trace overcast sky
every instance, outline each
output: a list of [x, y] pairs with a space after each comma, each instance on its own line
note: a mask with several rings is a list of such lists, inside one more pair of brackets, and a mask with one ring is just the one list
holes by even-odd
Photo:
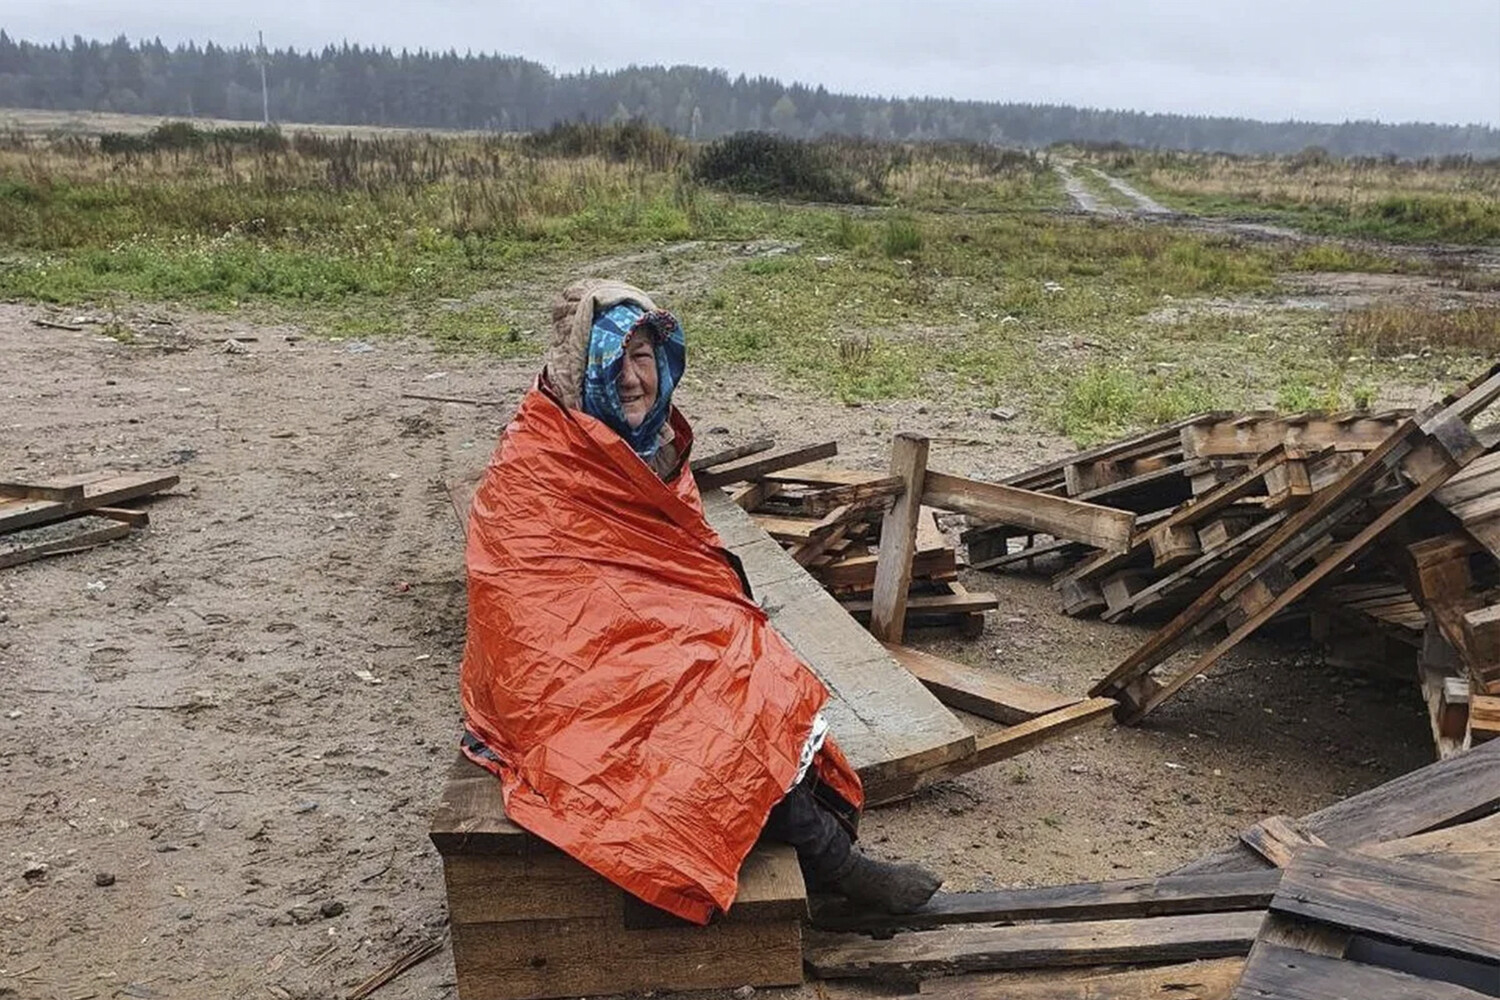
[[158, 36], [168, 43], [189, 40], [252, 44], [259, 27], [270, 46], [316, 47], [345, 40], [379, 46], [487, 51], [521, 55], [562, 71], [641, 64], [693, 64], [826, 86], [831, 90], [890, 96], [923, 95], [1281, 119], [1338, 120], [1358, 118], [1500, 124], [1500, 0], [921, 0], [594, 0], [282, 0], [213, 4], [198, 0], [3, 0], [0, 26], [17, 38]]

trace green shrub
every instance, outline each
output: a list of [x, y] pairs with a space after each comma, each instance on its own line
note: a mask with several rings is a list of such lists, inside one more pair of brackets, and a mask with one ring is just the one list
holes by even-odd
[[767, 197], [784, 197], [802, 200], [848, 203], [867, 201], [857, 193], [851, 177], [834, 166], [825, 152], [813, 144], [764, 132], [740, 132], [714, 140], [701, 151], [695, 166], [695, 174], [700, 181], [741, 193]]
[[884, 251], [890, 258], [903, 258], [913, 256], [921, 251], [924, 241], [921, 229], [915, 219], [904, 216], [891, 216], [886, 222], [884, 237]]

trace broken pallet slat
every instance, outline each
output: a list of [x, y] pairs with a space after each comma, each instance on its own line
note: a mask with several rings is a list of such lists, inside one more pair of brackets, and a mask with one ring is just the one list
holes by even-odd
[[112, 506], [169, 489], [179, 482], [178, 475], [153, 474], [105, 474], [107, 478], [97, 479], [83, 484], [83, 498], [63, 501], [40, 499], [0, 499], [0, 533], [67, 518], [99, 506]]
[[45, 524], [0, 535], [0, 570], [48, 557], [79, 551], [127, 536], [132, 530], [131, 524], [90, 515], [67, 521]]
[[1115, 710], [1117, 704], [1111, 699], [1093, 698], [1044, 714], [976, 739], [972, 753], [957, 760], [925, 769], [892, 786], [892, 791], [904, 795], [1015, 756], [1074, 728], [1098, 721]]
[[907, 979], [977, 971], [1125, 963], [1165, 962], [1247, 955], [1264, 917], [1257, 911], [1097, 921], [1084, 921], [1002, 927], [956, 927], [903, 934], [878, 942], [858, 935], [808, 934], [805, 955], [807, 966], [820, 978], [884, 978]]
[[899, 642], [904, 635], [907, 603], [913, 572], [913, 562], [918, 549], [918, 531], [923, 512], [921, 502], [929, 445], [928, 438], [917, 434], [903, 433], [896, 435], [892, 448], [890, 467], [891, 475], [902, 479], [903, 493], [883, 515], [876, 570], [871, 601], [870, 631], [876, 638], [885, 642]]
[[887, 644], [887, 648], [901, 665], [915, 676], [945, 704], [1008, 725], [1017, 724], [1078, 703], [1084, 699], [1010, 678], [992, 671], [983, 671], [905, 646]]
[[1269, 817], [1239, 834], [1241, 841], [1278, 868], [1284, 868], [1295, 856], [1297, 851], [1306, 846], [1326, 846], [1321, 839], [1300, 829], [1292, 819], [1280, 815]]
[[821, 930], [881, 934], [902, 929], [915, 930], [965, 923], [1007, 923], [1037, 920], [1101, 920], [1266, 909], [1281, 882], [1279, 871], [1264, 871], [1119, 880], [968, 893], [939, 893], [917, 912], [899, 915], [885, 914], [858, 907], [842, 897], [811, 897], [812, 924]]
[[1128, 549], [1135, 522], [1134, 513], [1066, 498], [929, 471], [924, 481], [922, 502], [931, 506], [966, 514], [979, 520], [1014, 525], [1083, 543], [1112, 553]]
[[773, 439], [766, 438], [756, 440], [699, 458], [690, 461], [690, 472], [697, 473], [773, 449], [775, 443]]
[[[908, 615], [922, 613], [929, 617], [941, 614], [953, 615], [987, 611], [998, 607], [998, 597], [989, 593], [956, 593], [951, 591], [947, 593], [931, 594], [912, 594], [908, 596], [907, 605]], [[869, 599], [845, 599], [840, 600], [841, 606], [853, 616], [867, 616], [872, 612], [873, 601]]]
[[827, 458], [837, 454], [836, 442], [825, 442], [704, 471], [696, 476], [700, 489], [705, 490], [760, 478], [767, 473], [798, 466], [808, 462]]
[[1404, 838], [1359, 846], [1356, 851], [1371, 857], [1403, 860], [1454, 871], [1472, 878], [1500, 881], [1500, 812], [1487, 817]]

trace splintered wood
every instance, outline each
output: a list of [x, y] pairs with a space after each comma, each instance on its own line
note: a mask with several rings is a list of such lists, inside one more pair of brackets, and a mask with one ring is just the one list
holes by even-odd
[[0, 570], [42, 558], [79, 551], [120, 538], [149, 523], [146, 511], [120, 506], [172, 488], [180, 480], [174, 475], [102, 472], [36, 481], [0, 481]]

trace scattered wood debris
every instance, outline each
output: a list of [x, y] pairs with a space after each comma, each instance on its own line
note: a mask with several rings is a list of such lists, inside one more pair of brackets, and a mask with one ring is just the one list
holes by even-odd
[[0, 570], [49, 556], [79, 551], [125, 536], [149, 524], [147, 511], [119, 505], [145, 499], [178, 484], [179, 477], [168, 474], [116, 473], [105, 471], [35, 482], [0, 481]]
[[[973, 893], [940, 893], [916, 913], [899, 916], [864, 911], [845, 900], [814, 897], [804, 947], [808, 970], [823, 978], [870, 978], [921, 984], [922, 996], [989, 998], [1128, 996], [1305, 1000], [1312, 996], [1413, 997], [1474, 1000], [1500, 992], [1500, 782], [1500, 743], [1493, 743], [1409, 774], [1297, 820], [1273, 816], [1241, 834], [1238, 844], [1159, 878]], [[994, 970], [1054, 970], [1044, 981], [1027, 972]]]

